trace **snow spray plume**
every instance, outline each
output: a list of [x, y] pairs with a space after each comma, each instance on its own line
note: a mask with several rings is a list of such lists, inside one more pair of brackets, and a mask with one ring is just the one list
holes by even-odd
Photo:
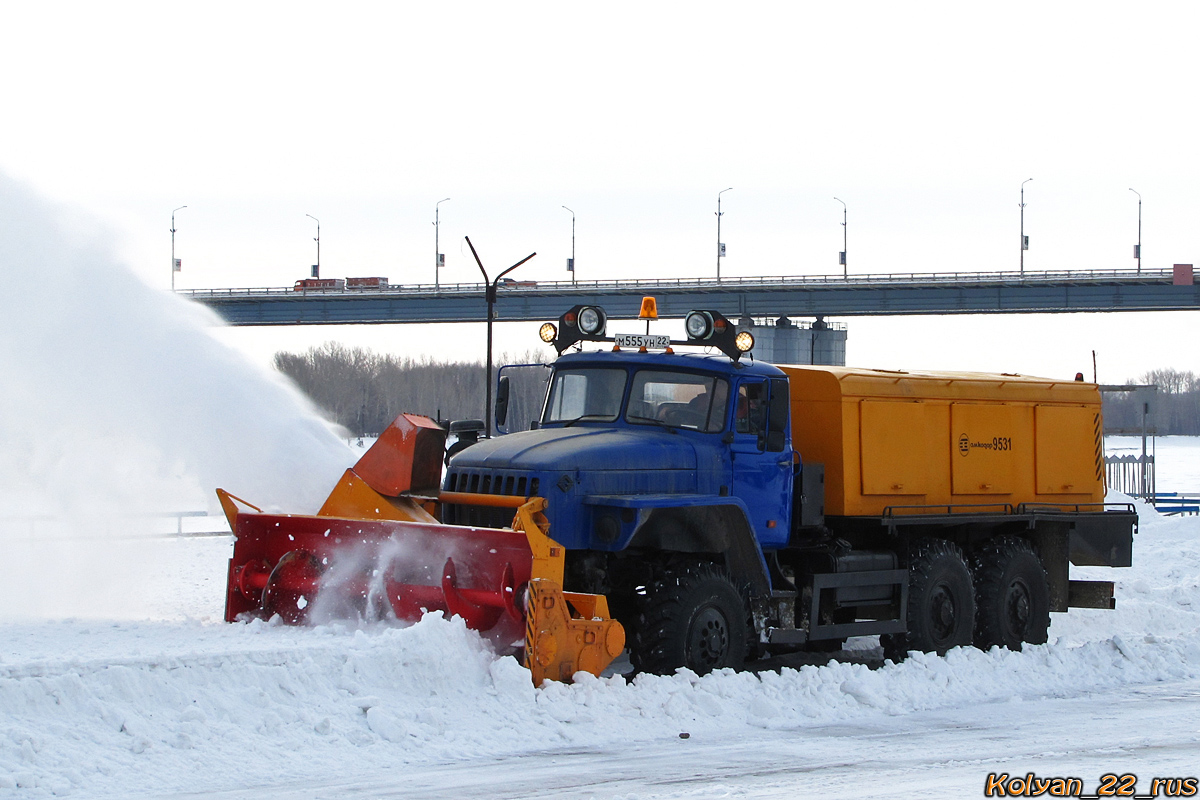
[[[404, 593], [411, 591], [410, 586], [436, 587], [441, 584], [443, 566], [451, 559], [455, 561], [458, 577], [466, 584], [478, 584], [477, 576], [473, 575], [468, 550], [455, 540], [443, 538], [427, 539], [397, 531], [388, 539], [376, 545], [366, 545], [339, 550], [335, 558], [325, 562], [316, 597], [296, 601], [298, 609], [306, 612], [305, 623], [316, 625], [344, 623], [361, 626], [376, 623], [407, 625], [414, 623], [421, 616], [422, 606]], [[513, 643], [519, 638], [512, 623], [477, 632], [499, 653], [511, 652]], [[412, 613], [398, 619], [394, 608], [396, 604]]]
[[[338, 619], [370, 621], [395, 618], [387, 588], [389, 584], [437, 586], [441, 581], [441, 569], [449, 558], [460, 557], [460, 549], [453, 541], [440, 538], [428, 540], [415, 536], [394, 533], [388, 539], [374, 545], [351, 546], [340, 550], [321, 577], [321, 588], [308, 619], [311, 624], [324, 624]], [[345, 601], [349, 598], [364, 608], [350, 608]]]
[[[212, 490], [220, 485], [264, 507], [311, 513], [354, 457], [299, 393], [280, 377], [254, 366], [208, 333], [221, 322], [206, 309], [146, 285], [112, 255], [109, 244], [61, 210], [52, 208], [4, 176], [0, 176], [0, 343], [0, 443], [0, 538], [35, 540], [50, 526], [29, 524], [30, 515], [71, 521], [64, 528], [69, 537], [112, 539], [105, 532], [133, 533], [137, 523], [99, 524], [98, 518], [214, 507]], [[23, 574], [36, 567], [6, 558], [4, 568]], [[53, 581], [59, 593], [70, 576], [57, 572]]]

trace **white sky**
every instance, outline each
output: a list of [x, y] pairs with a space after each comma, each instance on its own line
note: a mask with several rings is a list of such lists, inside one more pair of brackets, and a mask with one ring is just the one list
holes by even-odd
[[[479, 275], [461, 238], [469, 234], [493, 274], [535, 250], [539, 255], [514, 275], [536, 280], [566, 279], [571, 207], [577, 213], [579, 279], [713, 275], [716, 192], [732, 185], [723, 198], [724, 276], [823, 274], [839, 271], [842, 199], [849, 205], [849, 265], [852, 273], [1016, 269], [1019, 187], [1026, 178], [1027, 269], [1133, 268], [1138, 190], [1144, 196], [1144, 267], [1200, 262], [1195, 132], [1196, 10], [1187, 4], [1005, 3], [708, 4], [288, 3], [7, 3], [0, 32], [0, 170], [109, 224], [133, 269], [156, 285], [169, 286], [170, 211], [178, 205], [179, 287], [284, 286], [305, 275], [314, 258], [312, 214], [320, 219], [323, 275], [385, 275], [393, 282], [432, 282], [434, 204], [442, 197], [443, 282], [472, 281]], [[850, 319], [849, 363], [867, 366], [984, 369], [1058, 375], [1090, 370], [1092, 348], [1098, 351], [1101, 381], [1118, 381], [1160, 365], [1200, 371], [1196, 312], [1154, 314]], [[484, 347], [480, 326], [233, 329], [219, 335], [259, 359], [333, 338], [400, 354], [479, 358]], [[501, 326], [496, 351], [534, 347], [536, 324]]]

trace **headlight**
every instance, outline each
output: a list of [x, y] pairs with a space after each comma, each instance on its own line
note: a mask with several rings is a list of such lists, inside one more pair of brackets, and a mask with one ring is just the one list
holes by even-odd
[[539, 330], [539, 336], [542, 341], [548, 343], [553, 342], [557, 335], [557, 329], [553, 323], [544, 323]]
[[583, 307], [578, 314], [578, 324], [581, 332], [587, 335], [600, 335], [604, 330], [606, 319], [604, 312], [600, 309], [596, 307]]
[[688, 336], [693, 339], [703, 339], [708, 337], [712, 332], [712, 319], [706, 312], [694, 311], [688, 314], [685, 319], [685, 329]]
[[737, 334], [735, 340], [735, 346], [739, 352], [745, 353], [751, 350], [754, 345], [754, 336], [748, 331], [742, 331]]

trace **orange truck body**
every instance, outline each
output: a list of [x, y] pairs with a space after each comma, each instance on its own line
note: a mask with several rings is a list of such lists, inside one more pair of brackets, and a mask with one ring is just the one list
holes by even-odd
[[1011, 375], [870, 370], [835, 367], [780, 366], [790, 379], [794, 446], [804, 462], [825, 464], [825, 514], [836, 516], [878, 516], [888, 507], [1103, 503], [1105, 491], [1099, 391], [1094, 384]]

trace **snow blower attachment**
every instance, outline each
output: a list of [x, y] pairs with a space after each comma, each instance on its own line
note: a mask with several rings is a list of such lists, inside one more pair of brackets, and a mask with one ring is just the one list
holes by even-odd
[[[396, 619], [414, 621], [426, 610], [456, 615], [503, 647], [524, 635], [524, 662], [537, 686], [546, 678], [567, 681], [578, 670], [598, 675], [625, 647], [623, 626], [610, 617], [605, 596], [563, 591], [564, 549], [549, 537], [544, 498], [439, 492], [445, 432], [429, 418], [404, 414], [396, 419], [352, 469], [348, 469], [315, 516], [269, 514], [219, 488], [217, 493], [236, 539], [229, 566], [225, 620], [231, 622], [245, 614], [279, 618], [290, 624], [318, 623], [334, 619]], [[437, 517], [442, 503], [514, 508], [512, 528], [496, 529], [441, 524]]]

